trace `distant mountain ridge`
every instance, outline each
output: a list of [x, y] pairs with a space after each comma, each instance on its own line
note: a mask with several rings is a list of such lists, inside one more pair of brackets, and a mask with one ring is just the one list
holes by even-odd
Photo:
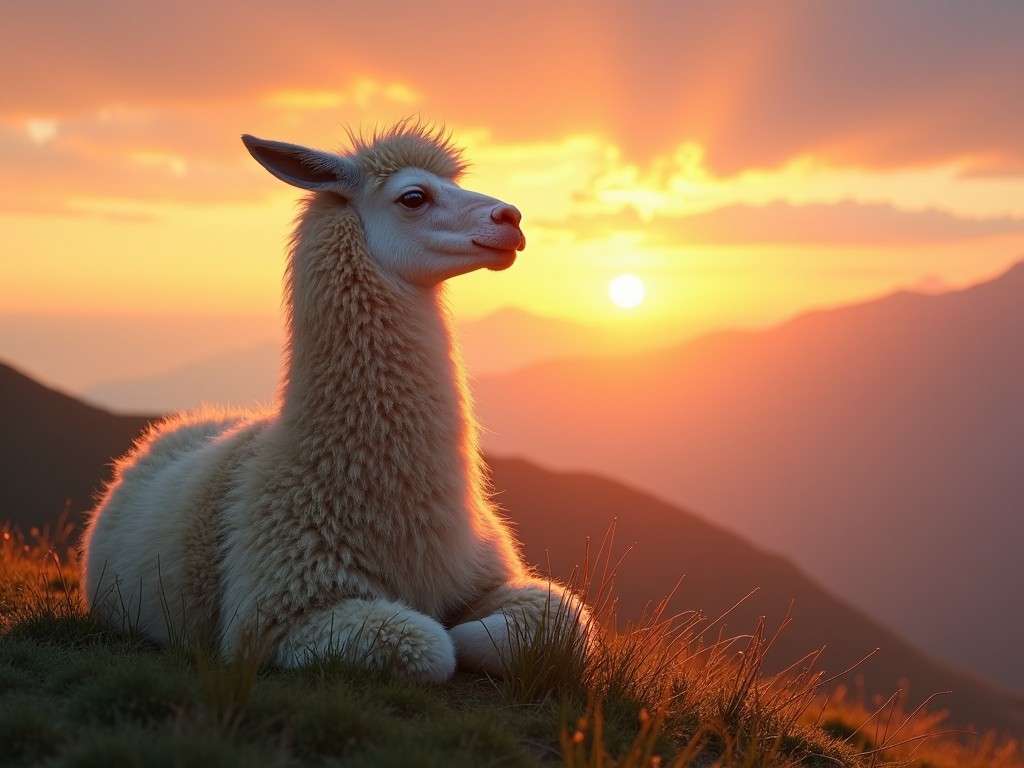
[[456, 321], [460, 344], [471, 376], [502, 374], [546, 361], [570, 358], [614, 358], [668, 345], [675, 341], [672, 334], [649, 332], [639, 334], [633, 329], [586, 325], [558, 318], [533, 314], [517, 308], [508, 307], [478, 319]]
[[503, 376], [480, 378], [474, 390], [489, 452], [527, 456], [556, 467], [590, 469], [629, 481], [701, 512], [763, 547], [787, 555], [824, 585], [931, 652], [1024, 692], [1024, 616], [1019, 609], [1019, 591], [1024, 581], [1020, 544], [1024, 539], [1024, 264], [1017, 265], [995, 280], [939, 296], [900, 292], [874, 302], [808, 314], [768, 331], [719, 335], [622, 361], [555, 361]]
[[83, 399], [102, 407], [116, 407], [117, 412], [149, 411], [154, 412], [171, 412], [193, 409], [205, 404], [244, 407], [272, 402], [278, 384], [282, 353], [280, 345], [268, 342], [247, 348], [228, 351], [161, 373], [142, 377], [117, 379], [96, 385], [83, 393]]
[[[195, 408], [202, 403], [241, 406], [271, 402], [279, 384], [283, 342], [268, 341], [260, 344], [222, 352], [159, 372], [141, 376], [119, 376], [89, 387], [80, 394], [88, 402], [122, 413], [143, 411], [166, 412]], [[563, 358], [616, 357], [658, 347], [665, 342], [665, 335], [643, 334], [587, 326], [556, 318], [538, 316], [515, 308], [506, 308], [485, 317], [457, 322], [460, 343], [469, 374], [474, 377], [507, 372], [548, 360]]]
[[[768, 554], [683, 510], [609, 480], [591, 475], [555, 473], [521, 460], [493, 459], [491, 463], [497, 498], [517, 528], [528, 560], [564, 579], [582, 557], [585, 539], [590, 536], [595, 551], [613, 519], [618, 517], [615, 556], [634, 543], [635, 548], [622, 565], [617, 582], [620, 622], [640, 615], [646, 603], [665, 597], [680, 575], [686, 576], [669, 610], [701, 609], [711, 617], [718, 616], [753, 588], [759, 590], [724, 620], [726, 635], [750, 632], [759, 615], [778, 625], [795, 599], [794, 622], [782, 635], [769, 660], [779, 668], [826, 644], [825, 665], [835, 673], [880, 644], [882, 651], [857, 671], [866, 677], [866, 692], [888, 695], [906, 678], [912, 682], [911, 701], [919, 701], [932, 692], [951, 689], [957, 693], [939, 703], [950, 708], [956, 721], [1024, 733], [1024, 701], [934, 662], [867, 618], [817, 587], [785, 560]], [[123, 453], [148, 422], [147, 418], [115, 416], [44, 387], [5, 365], [0, 365], [0, 515], [26, 527], [54, 522], [68, 497], [76, 514], [89, 507], [92, 494], [109, 475], [110, 457]]]

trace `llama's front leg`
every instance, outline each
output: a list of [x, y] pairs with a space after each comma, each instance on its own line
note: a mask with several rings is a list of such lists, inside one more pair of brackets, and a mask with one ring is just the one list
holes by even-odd
[[538, 579], [505, 584], [488, 593], [464, 614], [460, 622], [448, 630], [454, 643], [459, 668], [471, 671], [480, 671], [501, 678], [510, 657], [536, 639], [542, 642], [569, 642], [582, 654], [589, 652], [593, 628], [590, 612], [576, 596], [557, 583]]
[[327, 609], [317, 610], [302, 618], [292, 626], [273, 651], [273, 662], [284, 667], [297, 667], [318, 657], [335, 656], [370, 669], [389, 669], [397, 676], [410, 681], [435, 683], [446, 682], [455, 672], [455, 655], [452, 639], [440, 623], [402, 603], [383, 599], [347, 599]]

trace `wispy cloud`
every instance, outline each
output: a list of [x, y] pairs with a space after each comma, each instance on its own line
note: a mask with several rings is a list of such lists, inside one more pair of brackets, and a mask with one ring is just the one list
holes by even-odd
[[[238, 134], [249, 131], [333, 148], [344, 138], [343, 124], [358, 126], [362, 109], [396, 118], [409, 114], [416, 95], [400, 83], [380, 83], [363, 77], [346, 87], [328, 91], [275, 90], [251, 104], [186, 103], [177, 106], [143, 103], [126, 106], [104, 107], [59, 118], [0, 118], [0, 166], [12, 183], [0, 186], [0, 212], [73, 213], [81, 211], [83, 198], [120, 199], [139, 205], [158, 202], [200, 204], [255, 201], [265, 196], [267, 187], [252, 182], [264, 178], [242, 147]], [[336, 104], [327, 117], [323, 113], [327, 100]]]
[[982, 219], [965, 218], [934, 210], [902, 211], [888, 205], [864, 204], [845, 201], [833, 205], [815, 204], [800, 206], [777, 202], [762, 206], [733, 205], [707, 212], [672, 217], [664, 216], [643, 219], [630, 207], [616, 214], [594, 217], [578, 216], [549, 225], [577, 233], [580, 238], [600, 240], [631, 234], [644, 244], [655, 246], [673, 245], [683, 248], [693, 245], [754, 245], [813, 244], [855, 246], [884, 245], [911, 245], [971, 240], [1008, 235], [1024, 235], [1024, 218], [1005, 217]]

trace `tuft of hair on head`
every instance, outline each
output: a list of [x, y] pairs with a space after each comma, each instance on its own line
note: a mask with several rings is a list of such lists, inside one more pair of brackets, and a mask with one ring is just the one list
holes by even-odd
[[389, 127], [375, 130], [369, 138], [347, 129], [352, 146], [351, 157], [380, 185], [400, 169], [411, 167], [420, 168], [440, 177], [454, 181], [458, 179], [469, 165], [463, 160], [463, 150], [453, 143], [451, 133], [446, 127], [423, 122], [417, 118], [406, 118]]

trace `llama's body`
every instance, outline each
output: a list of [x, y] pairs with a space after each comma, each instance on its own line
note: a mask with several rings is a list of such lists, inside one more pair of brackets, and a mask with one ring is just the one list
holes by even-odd
[[[294, 147], [267, 142], [249, 150], [276, 175], [313, 191], [296, 229], [289, 268], [290, 320], [289, 356], [279, 409], [272, 413], [181, 417], [158, 426], [118, 465], [115, 479], [85, 534], [83, 586], [88, 603], [109, 621], [129, 623], [156, 640], [168, 642], [171, 633], [211, 638], [227, 656], [245, 643], [261, 642], [276, 663], [292, 667], [314, 654], [341, 653], [370, 666], [391, 665], [411, 679], [444, 680], [457, 663], [499, 674], [514, 635], [528, 636], [547, 615], [563, 614], [583, 626], [584, 610], [559, 587], [529, 575], [508, 530], [489, 501], [468, 394], [440, 292], [440, 280], [479, 265], [502, 269], [522, 244], [514, 208], [469, 192], [472, 204], [492, 205], [487, 222], [473, 230], [469, 245], [444, 231], [441, 259], [381, 256], [382, 244], [408, 236], [374, 217], [408, 187], [428, 186], [439, 210], [458, 188], [444, 178], [446, 156], [458, 172], [457, 158], [437, 137], [412, 128], [384, 137], [384, 169], [363, 162], [360, 192], [344, 197], [324, 186], [319, 152], [292, 179]], [[402, 170], [402, 154], [427, 153], [412, 172]], [[419, 204], [398, 222], [407, 228], [435, 213], [416, 214]]]

